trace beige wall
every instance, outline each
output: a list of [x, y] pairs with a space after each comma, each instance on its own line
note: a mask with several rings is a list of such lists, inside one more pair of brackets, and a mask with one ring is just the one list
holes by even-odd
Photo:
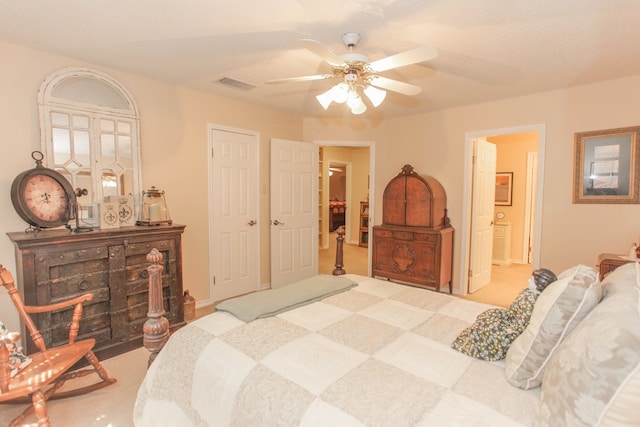
[[[107, 73], [126, 87], [136, 100], [140, 112], [143, 179], [143, 189], [154, 185], [165, 191], [172, 218], [177, 223], [187, 225], [183, 239], [183, 271], [184, 285], [198, 301], [206, 301], [209, 297], [207, 190], [207, 124], [212, 123], [260, 132], [260, 198], [261, 246], [261, 284], [269, 283], [269, 152], [269, 140], [273, 137], [295, 140], [302, 140], [302, 119], [296, 116], [190, 90], [76, 60], [6, 43], [0, 41], [0, 55], [3, 65], [0, 69], [0, 116], [3, 120], [0, 129], [0, 145], [4, 162], [0, 172], [0, 195], [4, 208], [0, 210], [0, 235], [25, 229], [26, 225], [17, 215], [11, 204], [9, 190], [14, 177], [22, 171], [34, 167], [30, 155], [32, 151], [40, 149], [40, 136], [36, 103], [36, 95], [41, 83], [49, 73], [64, 67], [77, 66], [91, 68]], [[0, 292], [0, 317], [12, 328], [18, 327], [18, 318], [3, 288]], [[12, 244], [6, 236], [0, 239], [0, 262], [15, 274], [15, 258]]]
[[[540, 257], [541, 265], [558, 271], [578, 263], [595, 265], [598, 252], [626, 253], [632, 241], [637, 241], [640, 234], [638, 223], [640, 205], [572, 205], [573, 159], [573, 136], [575, 132], [638, 125], [640, 114], [640, 75], [596, 84], [549, 92], [389, 120], [383, 124], [372, 126], [361, 125], [359, 129], [366, 137], [376, 141], [375, 183], [376, 218], [381, 218], [381, 196], [387, 182], [400, 171], [403, 164], [411, 163], [417, 172], [434, 176], [442, 183], [447, 193], [449, 216], [456, 231], [454, 247], [454, 289], [459, 290], [460, 231], [463, 205], [465, 133], [542, 124], [546, 125], [546, 141]], [[361, 140], [354, 134], [354, 127], [342, 121], [330, 122], [326, 119], [309, 119], [305, 120], [304, 133], [318, 139], [339, 138], [341, 126], [346, 136]]]
[[[554, 270], [560, 270], [577, 263], [594, 264], [599, 252], [626, 253], [631, 242], [640, 236], [636, 219], [640, 216], [640, 205], [572, 205], [573, 132], [637, 125], [640, 117], [640, 75], [607, 82], [383, 121], [348, 116], [342, 119], [312, 118], [301, 119], [296, 116], [193, 91], [77, 60], [0, 42], [0, 56], [4, 65], [0, 68], [0, 115], [3, 119], [0, 136], [4, 166], [0, 172], [0, 186], [5, 208], [0, 210], [0, 234], [25, 229], [25, 224], [10, 205], [9, 187], [18, 173], [33, 166], [29, 153], [40, 148], [36, 96], [41, 81], [50, 73], [62, 67], [75, 66], [89, 67], [108, 73], [127, 87], [137, 101], [141, 116], [143, 188], [153, 185], [165, 190], [174, 221], [187, 224], [184, 240], [184, 283], [199, 301], [208, 299], [207, 184], [207, 122], [261, 132], [261, 223], [268, 224], [269, 139], [273, 137], [310, 142], [321, 140], [375, 141], [375, 218], [381, 218], [381, 195], [387, 182], [407, 163], [412, 164], [417, 172], [435, 176], [447, 191], [449, 215], [455, 229], [454, 290], [458, 285], [464, 180], [464, 142], [466, 132], [540, 124], [547, 125], [541, 248], [541, 264]], [[268, 225], [261, 228], [261, 283], [269, 282], [269, 252]], [[15, 272], [14, 248], [6, 237], [0, 243], [0, 262]], [[10, 327], [17, 327], [17, 319], [4, 292], [0, 290], [0, 313]]]

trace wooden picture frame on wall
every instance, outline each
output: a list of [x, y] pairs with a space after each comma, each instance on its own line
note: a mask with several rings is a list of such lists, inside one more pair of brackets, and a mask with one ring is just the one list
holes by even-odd
[[640, 134], [640, 126], [632, 127], [582, 132], [575, 133], [574, 140], [575, 151], [574, 170], [573, 203], [578, 204], [640, 204], [640, 152], [637, 148]]
[[496, 172], [495, 187], [495, 206], [512, 206], [513, 182], [513, 172]]

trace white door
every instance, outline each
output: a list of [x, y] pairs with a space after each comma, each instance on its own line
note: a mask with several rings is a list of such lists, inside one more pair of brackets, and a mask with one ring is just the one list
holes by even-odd
[[317, 147], [313, 144], [282, 140], [272, 139], [270, 155], [270, 206], [271, 287], [276, 288], [318, 274], [318, 196]]
[[469, 288], [469, 293], [475, 292], [489, 283], [491, 279], [493, 236], [496, 160], [496, 146], [482, 138], [478, 138], [473, 141], [474, 153], [471, 240]]
[[533, 237], [535, 234], [535, 210], [538, 156], [537, 152], [527, 152], [527, 178], [526, 183], [525, 206], [524, 232], [523, 245], [523, 257], [522, 262], [526, 264], [532, 263], [533, 259]]
[[211, 295], [214, 302], [254, 291], [259, 288], [259, 267], [260, 263], [259, 242], [259, 160], [258, 152], [259, 134], [251, 132], [210, 126], [209, 145], [211, 155], [209, 187], [210, 197], [209, 215]]

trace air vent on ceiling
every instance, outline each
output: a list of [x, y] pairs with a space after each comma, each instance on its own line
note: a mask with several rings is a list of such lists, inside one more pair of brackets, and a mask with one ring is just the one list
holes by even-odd
[[247, 91], [256, 87], [254, 85], [231, 78], [227, 77], [223, 77], [215, 82], [235, 89], [243, 91]]

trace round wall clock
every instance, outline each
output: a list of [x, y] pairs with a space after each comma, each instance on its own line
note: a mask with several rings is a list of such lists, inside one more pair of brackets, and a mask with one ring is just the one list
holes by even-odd
[[13, 205], [20, 217], [32, 226], [38, 228], [49, 228], [67, 225], [68, 221], [74, 217], [73, 212], [76, 201], [75, 194], [71, 185], [67, 179], [57, 171], [42, 166], [43, 154], [39, 151], [33, 151], [32, 156], [36, 163], [36, 167], [21, 173], [14, 179], [11, 189], [11, 197]]

